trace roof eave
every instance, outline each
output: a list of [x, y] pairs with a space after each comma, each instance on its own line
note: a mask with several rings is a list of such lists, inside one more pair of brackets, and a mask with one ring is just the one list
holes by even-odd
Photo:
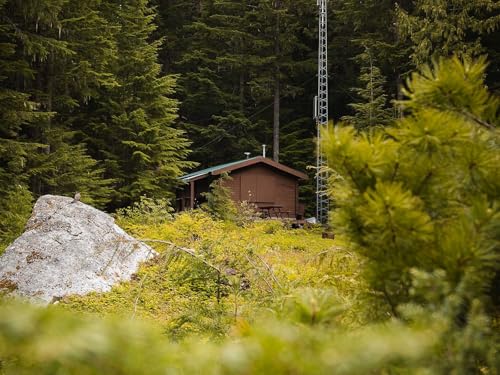
[[240, 161], [235, 163], [231, 163], [220, 168], [216, 169], [209, 168], [209, 170], [202, 173], [193, 173], [183, 178], [181, 178], [184, 182], [188, 183], [203, 179], [211, 175], [216, 176], [220, 175], [224, 173], [254, 165], [259, 163], [263, 163], [269, 166], [300, 179], [305, 180], [309, 179], [308, 175], [267, 158], [261, 156], [260, 156]]
[[267, 158], [261, 156], [249, 160], [245, 160], [240, 163], [227, 167], [215, 170], [210, 173], [213, 175], [219, 175], [225, 172], [229, 172], [233, 170], [253, 165], [262, 162], [277, 169], [303, 180], [307, 180], [309, 179], [308, 175]]

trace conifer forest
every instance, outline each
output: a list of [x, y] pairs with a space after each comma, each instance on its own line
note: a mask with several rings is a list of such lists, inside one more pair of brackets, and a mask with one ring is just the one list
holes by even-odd
[[[0, 374], [349, 374], [465, 374], [499, 375], [500, 365], [500, 0], [0, 0], [0, 255], [0, 324]], [[45, 195], [74, 197], [71, 208], [87, 205], [110, 214], [122, 229], [153, 248], [155, 256], [143, 263], [131, 277], [104, 292], [58, 296], [48, 306], [15, 296], [18, 288], [1, 270], [10, 245], [33, 226], [26, 226], [38, 199]], [[213, 180], [195, 206], [193, 184], [190, 209], [180, 209], [179, 192], [187, 186], [183, 176], [196, 171], [262, 155], [265, 144], [268, 158], [309, 176], [295, 191], [304, 214], [292, 220], [266, 211], [250, 200], [233, 198], [231, 172]], [[328, 126], [318, 132], [312, 106], [318, 91], [318, 3], [328, 4]], [[322, 224], [316, 221], [317, 173], [327, 174], [328, 221]], [[50, 258], [36, 252], [36, 242], [26, 264]], [[317, 167], [318, 151], [326, 161], [320, 173]]]

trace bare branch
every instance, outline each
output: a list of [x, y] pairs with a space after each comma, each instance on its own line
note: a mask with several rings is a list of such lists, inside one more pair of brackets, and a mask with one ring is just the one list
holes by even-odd
[[249, 255], [245, 255], [246, 258], [249, 263], [253, 266], [257, 273], [264, 281], [268, 287], [271, 293], [274, 293], [274, 289], [270, 282], [262, 275], [258, 267], [248, 256]]
[[199, 260], [205, 264], [219, 273], [221, 273], [221, 269], [218, 267], [212, 264], [197, 254], [195, 249], [183, 247], [177, 245], [169, 241], [162, 240], [148, 239], [139, 239], [139, 241], [152, 243], [156, 243], [165, 244], [170, 246], [174, 249], [178, 251], [180, 251], [193, 257]]
[[255, 254], [258, 259], [262, 262], [269, 272], [271, 276], [280, 289], [282, 289], [282, 286], [278, 279], [276, 277], [272, 269], [259, 255]]

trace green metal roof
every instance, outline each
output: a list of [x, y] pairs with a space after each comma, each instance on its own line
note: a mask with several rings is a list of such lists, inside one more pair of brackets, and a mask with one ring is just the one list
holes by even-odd
[[208, 168], [197, 171], [180, 177], [184, 182], [200, 177], [211, 174], [211, 173], [224, 168], [230, 167], [237, 164], [251, 160], [256, 159], [261, 157], [257, 156], [252, 158], [239, 160], [229, 163], [222, 164]]

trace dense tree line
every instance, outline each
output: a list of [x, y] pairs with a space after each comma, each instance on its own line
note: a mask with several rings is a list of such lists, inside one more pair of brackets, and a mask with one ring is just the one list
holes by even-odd
[[[167, 39], [160, 54], [164, 72], [181, 74], [178, 96], [181, 101], [181, 123], [193, 142], [193, 158], [207, 165], [236, 158], [246, 151], [258, 152], [262, 143], [273, 145], [273, 129], [278, 121], [280, 126], [279, 159], [298, 167], [308, 165], [314, 153], [311, 141], [315, 130], [311, 107], [316, 88], [317, 34], [317, 9], [315, 1], [219, 0], [155, 0], [159, 15], [159, 35]], [[474, 57], [487, 53], [491, 62], [487, 83], [497, 86], [499, 72], [498, 47], [499, 4], [493, 1], [374, 1], [339, 0], [329, 3], [329, 42], [331, 97], [330, 112], [336, 120], [345, 115], [360, 127], [384, 124], [397, 115], [390, 101], [397, 99], [409, 72], [439, 56], [456, 54]]]
[[110, 209], [130, 204], [142, 195], [163, 196], [170, 194], [177, 178], [190, 163], [186, 162], [188, 141], [174, 125], [178, 103], [173, 97], [175, 77], [163, 75], [157, 59], [161, 41], [153, 39], [155, 12], [146, 0], [116, 1], [37, 0], [21, 1], [1, 0], [0, 5], [0, 115], [0, 233], [5, 239], [29, 209], [32, 198], [45, 194], [72, 194], [79, 190], [87, 202]]
[[207, 165], [243, 157], [243, 152], [260, 153], [262, 143], [273, 146], [273, 127], [280, 130], [280, 145], [279, 160], [305, 167], [313, 156], [312, 137], [312, 100], [309, 94], [314, 91], [316, 62], [316, 6], [309, 1], [265, 1], [261, 0], [245, 1], [157, 1], [160, 26], [158, 32], [167, 38], [161, 56], [166, 73], [180, 73], [178, 96], [181, 102], [180, 113], [181, 122], [193, 142], [193, 158]]
[[[0, 0], [0, 116], [0, 232], [4, 235], [10, 222], [21, 222], [33, 198], [46, 193], [69, 194], [79, 190], [88, 202], [111, 209], [128, 205], [144, 194], [155, 197], [171, 194], [177, 176], [192, 165], [188, 159], [206, 166], [242, 158], [245, 151], [260, 155], [262, 143], [268, 145], [273, 157], [293, 167], [304, 170], [315, 161], [314, 146], [315, 125], [312, 116], [312, 102], [316, 89], [317, 35], [317, 9], [315, 0], [91, 0], [83, 3], [75, 0]], [[499, 90], [500, 74], [499, 4], [493, 0], [413, 1], [338, 0], [329, 4], [330, 112], [334, 120], [344, 119], [360, 129], [386, 124], [402, 114], [392, 102], [401, 97], [401, 88], [411, 70], [442, 55], [476, 56], [486, 54], [490, 61], [486, 81], [492, 90]], [[313, 182], [312, 178], [301, 195], [306, 202], [313, 202]], [[13, 205], [25, 208], [12, 211]]]
[[[206, 166], [242, 158], [245, 151], [260, 154], [261, 144], [271, 145], [274, 157], [278, 151], [279, 161], [303, 170], [315, 163], [315, 124], [312, 118], [312, 102], [316, 91], [317, 33], [317, 9], [315, 0], [196, 0], [155, 0], [159, 15], [159, 35], [166, 38], [160, 55], [164, 72], [180, 74], [177, 96], [180, 101], [180, 124], [193, 143], [193, 159]], [[437, 57], [457, 53], [470, 56], [488, 54], [490, 62], [487, 81], [493, 89], [498, 88], [500, 68], [498, 52], [500, 42], [497, 31], [499, 5], [493, 1], [420, 1], [340, 0], [329, 3], [330, 113], [334, 120], [344, 119], [356, 125], [357, 129], [386, 124], [401, 115], [392, 102], [401, 98], [401, 89], [410, 71]], [[307, 203], [313, 201], [313, 177], [301, 195]], [[275, 148], [277, 130], [279, 135], [279, 151]]]

